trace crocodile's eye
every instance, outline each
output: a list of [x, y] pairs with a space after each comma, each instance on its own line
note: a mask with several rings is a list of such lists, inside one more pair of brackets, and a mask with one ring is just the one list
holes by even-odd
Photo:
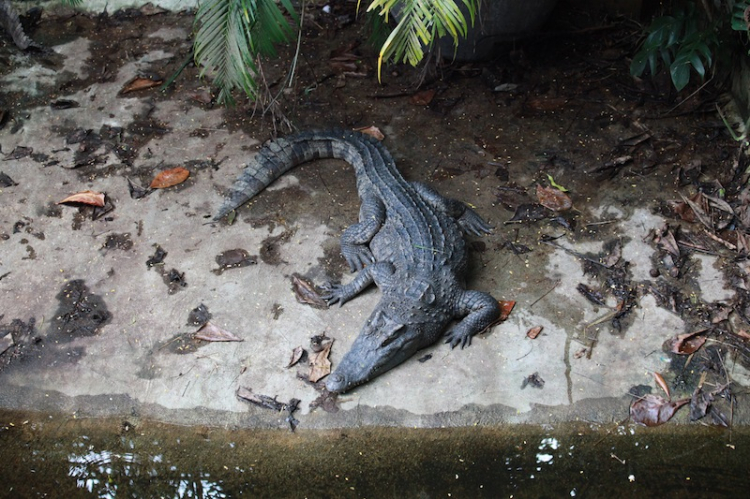
[[401, 337], [405, 331], [405, 326], [402, 324], [391, 323], [388, 327], [383, 328], [380, 333], [380, 334], [383, 339], [381, 343], [381, 347], [385, 347]]

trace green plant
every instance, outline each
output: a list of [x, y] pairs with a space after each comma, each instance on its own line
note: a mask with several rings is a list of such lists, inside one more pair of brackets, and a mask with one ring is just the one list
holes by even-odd
[[686, 8], [677, 8], [673, 14], [655, 18], [646, 30], [647, 35], [633, 59], [630, 68], [631, 74], [638, 77], [642, 76], [647, 68], [653, 77], [658, 74], [662, 64], [668, 68], [672, 83], [678, 91], [684, 89], [689, 83], [693, 71], [703, 80], [717, 58], [717, 53], [725, 44], [719, 42], [726, 34], [726, 27], [729, 23], [733, 30], [748, 32], [748, 23], [744, 22], [745, 14], [750, 6], [750, 0], [739, 1], [724, 0], [718, 9], [710, 11], [707, 3], [703, 1], [703, 9], [698, 9], [693, 2], [688, 3]]
[[194, 43], [195, 60], [201, 68], [201, 76], [211, 72], [214, 82], [220, 89], [218, 100], [225, 103], [231, 102], [231, 91], [237, 87], [253, 98], [257, 95], [256, 76], [258, 72], [256, 60], [259, 55], [275, 56], [275, 44], [290, 41], [293, 31], [281, 8], [293, 18], [298, 19], [290, 0], [280, 0], [278, 5], [274, 0], [204, 0], [199, 6], [195, 20], [196, 29]]
[[[219, 101], [225, 103], [231, 102], [231, 92], [235, 89], [241, 89], [251, 98], [257, 98], [258, 59], [264, 55], [275, 56], [275, 44], [291, 42], [295, 29], [287, 18], [297, 25], [300, 19], [289, 0], [204, 0], [200, 5], [195, 21], [195, 61], [201, 68], [201, 75], [211, 73], [220, 91]], [[473, 23], [481, 0], [372, 0], [367, 10], [370, 14], [380, 16], [387, 21], [398, 8], [398, 22], [381, 48], [378, 67], [379, 75], [383, 61], [403, 61], [415, 66], [424, 58], [424, 49], [438, 37], [447, 35], [453, 38], [455, 44], [467, 33], [469, 23], [457, 4], [462, 2], [469, 14], [470, 22]]]

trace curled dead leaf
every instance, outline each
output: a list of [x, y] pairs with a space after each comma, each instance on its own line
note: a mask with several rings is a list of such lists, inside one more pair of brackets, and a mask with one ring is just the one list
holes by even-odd
[[332, 372], [331, 371], [331, 361], [328, 359], [333, 342], [333, 339], [329, 342], [327, 342], [322, 350], [312, 355], [310, 363], [312, 368], [308, 378], [311, 382], [315, 383]]
[[190, 174], [188, 170], [182, 167], [176, 167], [171, 169], [165, 170], [156, 175], [150, 184], [150, 188], [155, 189], [161, 189], [171, 187], [179, 184], [183, 182], [188, 178]]
[[75, 203], [79, 203], [101, 207], [105, 206], [105, 194], [89, 190], [87, 190], [71, 195], [56, 204]]
[[500, 316], [498, 319], [499, 321], [503, 321], [507, 319], [514, 307], [516, 303], [515, 301], [498, 301], [501, 311]]
[[379, 128], [373, 125], [373, 126], [357, 128], [355, 130], [367, 135], [369, 135], [375, 138], [379, 141], [383, 141], [385, 137], [383, 133], [381, 132]]
[[679, 408], [690, 402], [690, 399], [683, 399], [676, 401], [667, 400], [659, 396], [651, 394], [648, 394], [643, 397], [633, 402], [630, 407], [630, 417], [636, 423], [651, 427], [660, 425], [669, 421]]
[[241, 342], [245, 340], [207, 321], [194, 335], [194, 339], [212, 342]]
[[527, 331], [526, 336], [531, 339], [536, 339], [539, 335], [543, 329], [543, 326], [536, 326], [534, 327], [533, 327]]
[[412, 95], [410, 99], [411, 103], [418, 106], [426, 106], [430, 104], [437, 93], [437, 89], [430, 89], [426, 90], [420, 91]]
[[140, 77], [136, 77], [129, 81], [123, 88], [120, 93], [122, 95], [136, 91], [152, 88], [161, 85], [164, 80], [156, 78]]
[[543, 187], [537, 183], [536, 194], [540, 204], [545, 207], [553, 211], [558, 212], [569, 210], [572, 206], [572, 201], [569, 196], [560, 190], [552, 187]]
[[328, 309], [328, 304], [321, 296], [312, 281], [296, 273], [291, 275], [292, 289], [298, 302], [302, 304], [306, 304], [318, 309]]
[[667, 341], [667, 349], [673, 353], [684, 355], [688, 355], [693, 353], [703, 346], [707, 339], [705, 334], [708, 330], [704, 329], [695, 332], [682, 334], [676, 336]]
[[297, 346], [293, 351], [289, 361], [286, 367], [289, 368], [297, 364], [306, 354], [306, 350], [301, 346]]
[[655, 381], [659, 386], [665, 393], [667, 397], [667, 398], [671, 398], [671, 396], [669, 388], [666, 382], [666, 381], [661, 374], [657, 372], [653, 372], [653, 374]]

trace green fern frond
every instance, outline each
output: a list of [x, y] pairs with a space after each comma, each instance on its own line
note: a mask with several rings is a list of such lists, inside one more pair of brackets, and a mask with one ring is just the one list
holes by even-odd
[[[275, 55], [275, 44], [289, 41], [294, 32], [275, 0], [205, 0], [200, 4], [195, 20], [196, 31], [194, 45], [196, 62], [201, 68], [201, 77], [210, 72], [216, 85], [220, 90], [218, 101], [225, 103], [232, 103], [231, 92], [235, 89], [240, 89], [253, 99], [257, 96], [257, 86], [256, 81], [257, 67], [256, 60], [259, 55]], [[296, 17], [290, 0], [280, 0], [280, 4], [289, 13]]]
[[[469, 23], [455, 0], [373, 0], [367, 11], [379, 10], [379, 14], [387, 19], [393, 12], [398, 18], [397, 25], [381, 48], [378, 64], [378, 74], [380, 78], [383, 61], [405, 62], [415, 66], [423, 59], [425, 48], [437, 38], [448, 35], [453, 39], [454, 45], [458, 44], [459, 38], [467, 36]], [[470, 22], [472, 26], [481, 0], [461, 0], [469, 14]]]

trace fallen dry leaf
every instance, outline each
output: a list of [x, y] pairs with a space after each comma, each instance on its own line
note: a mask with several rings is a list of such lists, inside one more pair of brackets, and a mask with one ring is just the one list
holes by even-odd
[[567, 103], [567, 99], [563, 98], [556, 98], [540, 97], [527, 100], [525, 106], [532, 110], [539, 111], [552, 111], [563, 108]]
[[105, 206], [105, 194], [89, 190], [87, 190], [71, 195], [56, 204], [73, 203], [79, 203], [101, 207]]
[[289, 362], [286, 367], [289, 368], [297, 364], [303, 357], [306, 354], [306, 350], [301, 346], [299, 346], [294, 349], [290, 358]]
[[543, 329], [543, 326], [535, 326], [527, 331], [526, 336], [531, 339], [536, 339]]
[[136, 77], [125, 84], [120, 94], [125, 94], [140, 90], [152, 88], [161, 85], [164, 81], [160, 79], [155, 79], [143, 77]]
[[657, 372], [653, 372], [653, 374], [655, 381], [665, 393], [667, 397], [667, 398], [671, 399], [671, 396], [669, 388], [666, 382], [666, 381], [661, 374]]
[[667, 422], [675, 413], [679, 408], [690, 402], [689, 398], [676, 401], [670, 401], [656, 395], [648, 394], [643, 397], [633, 402], [630, 407], [630, 417], [636, 423], [651, 427], [660, 425]]
[[430, 104], [437, 93], [437, 89], [430, 89], [417, 92], [411, 96], [410, 100], [413, 105], [426, 106]]
[[311, 382], [315, 383], [332, 372], [331, 371], [331, 363], [328, 357], [334, 340], [331, 341], [326, 343], [323, 349], [311, 356], [310, 364], [312, 368], [308, 378]]
[[514, 307], [516, 303], [515, 301], [498, 301], [501, 311], [498, 321], [503, 321], [507, 319]]
[[698, 350], [706, 341], [706, 329], [695, 331], [696, 332], [682, 334], [675, 336], [667, 341], [667, 349], [675, 354], [687, 355], [691, 354]]
[[553, 211], [558, 212], [569, 210], [572, 206], [572, 202], [569, 196], [558, 189], [551, 187], [543, 187], [537, 183], [536, 194], [540, 204], [545, 207]]
[[385, 136], [380, 130], [379, 128], [373, 125], [373, 126], [357, 128], [355, 130], [367, 135], [369, 135], [375, 138], [380, 141], [384, 140]]
[[302, 304], [306, 304], [318, 309], [328, 309], [328, 303], [322, 298], [312, 282], [308, 279], [296, 273], [291, 275], [292, 289], [298, 302]]
[[241, 342], [245, 340], [207, 321], [194, 335], [194, 339], [212, 342]]
[[165, 170], [156, 175], [150, 184], [150, 188], [155, 189], [161, 189], [171, 187], [179, 184], [183, 182], [188, 178], [190, 174], [188, 170], [182, 167], [176, 167], [171, 169]]

